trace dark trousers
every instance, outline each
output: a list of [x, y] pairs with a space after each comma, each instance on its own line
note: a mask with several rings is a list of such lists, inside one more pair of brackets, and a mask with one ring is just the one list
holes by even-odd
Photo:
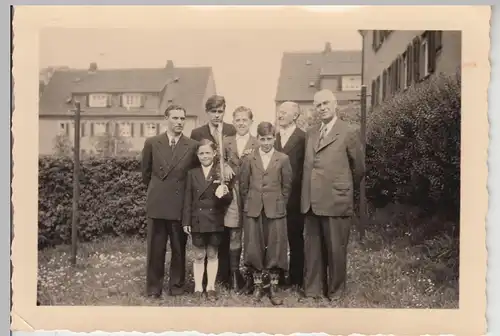
[[163, 284], [165, 273], [165, 260], [168, 241], [170, 237], [171, 257], [169, 276], [169, 290], [171, 295], [180, 295], [184, 293], [185, 277], [185, 260], [187, 236], [183, 231], [182, 227], [180, 222], [162, 219], [148, 218], [147, 243], [147, 259], [146, 282], [146, 291], [148, 295], [162, 294]]
[[254, 271], [258, 271], [271, 270], [279, 272], [288, 270], [287, 252], [288, 242], [287, 234], [286, 217], [275, 219], [267, 218], [263, 212], [258, 218], [247, 217], [244, 223], [244, 260], [245, 266]]
[[304, 235], [304, 250], [305, 256], [304, 279], [304, 294], [311, 297], [324, 295], [329, 296], [334, 294], [339, 290], [344, 288], [346, 279], [347, 251], [347, 246], [350, 233], [351, 217], [333, 217], [319, 216], [315, 215], [310, 212], [305, 216]]
[[[218, 270], [216, 278], [216, 281], [223, 284], [229, 284], [230, 280], [230, 259], [229, 255], [230, 239], [229, 228], [225, 227], [223, 232], [221, 232], [220, 240], [220, 244], [218, 248]], [[203, 286], [206, 286], [207, 282], [206, 272], [204, 274], [202, 282]], [[205, 268], [206, 266], [206, 260], [205, 262]]]
[[289, 263], [289, 276], [290, 284], [302, 287], [303, 282], [304, 254], [304, 239], [303, 235], [304, 227], [304, 216], [299, 213], [293, 213], [289, 212], [287, 216], [287, 227], [289, 248], [290, 252]]

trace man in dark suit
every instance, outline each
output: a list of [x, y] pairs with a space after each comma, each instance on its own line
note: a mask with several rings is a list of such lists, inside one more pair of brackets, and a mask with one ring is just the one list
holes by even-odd
[[335, 95], [330, 90], [321, 90], [314, 95], [314, 106], [322, 124], [312, 128], [306, 133], [306, 147], [302, 187], [301, 210], [305, 215], [304, 240], [305, 261], [304, 276], [304, 295], [307, 300], [339, 300], [343, 295], [345, 290], [347, 255], [347, 248], [350, 232], [351, 221], [354, 214], [354, 190], [358, 188], [365, 172], [365, 167], [359, 133], [358, 129], [337, 118], [337, 104]]
[[285, 102], [279, 107], [278, 116], [278, 121], [280, 130], [276, 138], [275, 149], [288, 155], [291, 164], [293, 175], [291, 194], [287, 206], [287, 218], [288, 238], [290, 254], [289, 261], [289, 275], [287, 283], [293, 287], [301, 288], [303, 283], [304, 252], [304, 242], [303, 238], [304, 222], [304, 217], [300, 211], [300, 207], [302, 180], [305, 150], [305, 132], [300, 129], [296, 126], [296, 121], [300, 114], [300, 109], [298, 104], [293, 102]]
[[[219, 139], [236, 135], [236, 130], [234, 126], [223, 121], [226, 107], [225, 99], [223, 96], [213, 95], [206, 100], [205, 109], [209, 119], [208, 123], [193, 130], [190, 138], [199, 142], [204, 139], [207, 139], [219, 145]], [[229, 254], [230, 240], [230, 234], [228, 228], [223, 233], [221, 242], [218, 251], [218, 257], [219, 263], [218, 268], [217, 281], [227, 287], [229, 286], [231, 273], [230, 268], [230, 258]], [[223, 158], [228, 161], [228, 156]], [[206, 282], [205, 276], [203, 281]], [[226, 165], [226, 169], [230, 166]]]
[[144, 183], [148, 186], [146, 208], [146, 214], [148, 219], [147, 246], [146, 295], [156, 297], [160, 297], [162, 293], [164, 274], [166, 246], [170, 237], [171, 253], [169, 291], [170, 295], [180, 295], [184, 293], [185, 275], [185, 249], [187, 238], [181, 226], [185, 188], [187, 172], [198, 164], [196, 153], [197, 143], [182, 134], [185, 122], [186, 112], [184, 108], [178, 105], [171, 105], [165, 111], [165, 120], [167, 128], [165, 133], [146, 139], [142, 153], [142, 175]]

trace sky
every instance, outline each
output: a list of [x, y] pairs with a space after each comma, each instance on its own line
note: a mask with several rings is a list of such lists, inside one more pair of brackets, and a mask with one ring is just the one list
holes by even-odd
[[[282, 54], [287, 51], [322, 51], [326, 42], [330, 42], [333, 49], [361, 49], [361, 38], [356, 29], [332, 29], [332, 27], [289, 25], [279, 25], [275, 28], [259, 25], [256, 20], [253, 25], [240, 26], [232, 29], [208, 24], [206, 29], [202, 24], [177, 24], [173, 27], [150, 27], [142, 28], [138, 25], [123, 28], [92, 28], [54, 27], [41, 29], [39, 44], [39, 68], [50, 66], [67, 66], [77, 68], [87, 68], [91, 62], [97, 62], [99, 68], [139, 68], [164, 67], [168, 59], [173, 61], [175, 67], [192, 66], [212, 66], [217, 93], [225, 96], [227, 101], [226, 121], [231, 121], [231, 111], [241, 104], [250, 107], [254, 112], [256, 122], [265, 120], [274, 121], [274, 100], [276, 92]], [[211, 19], [207, 13], [206, 18]]]

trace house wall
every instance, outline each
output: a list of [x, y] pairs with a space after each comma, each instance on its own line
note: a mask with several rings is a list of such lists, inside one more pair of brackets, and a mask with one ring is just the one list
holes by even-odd
[[[155, 93], [147, 93], [142, 95], [146, 98], [144, 98], [144, 108], [151, 109], [157, 109], [160, 104], [160, 98], [159, 94]], [[122, 94], [118, 93], [112, 93], [111, 96], [111, 107], [121, 107], [121, 98]], [[88, 95], [84, 94], [75, 94], [74, 99], [81, 102], [83, 108], [88, 106]]]
[[[364, 31], [363, 48], [364, 57], [363, 72], [363, 83], [367, 88], [367, 94], [371, 94], [371, 84], [373, 80], [382, 75], [384, 70], [388, 68], [397, 57], [405, 52], [407, 47], [415, 37], [423, 34], [424, 30], [416, 31], [395, 30], [390, 34], [377, 51], [374, 51], [372, 47], [373, 39], [373, 31]], [[454, 73], [457, 68], [461, 66], [461, 31], [443, 31], [442, 38], [442, 49], [437, 59], [436, 70], [435, 72]], [[370, 104], [370, 99], [368, 99], [368, 104]]]
[[[109, 119], [82, 119], [83, 135], [80, 144], [81, 149], [88, 153], [95, 150], [95, 146], [96, 136], [90, 136], [90, 123], [115, 122], [121, 123], [126, 122], [131, 123], [134, 130], [132, 136], [126, 138], [131, 145], [131, 151], [139, 151], [143, 149], [144, 142], [147, 137], [145, 125], [149, 123], [160, 124], [160, 130], [162, 133], [165, 129], [164, 118], [151, 118], [129, 117], [131, 118]], [[71, 142], [73, 142], [74, 136], [74, 127], [71, 119], [62, 117], [58, 119], [41, 117], [39, 120], [39, 155], [49, 155], [54, 153], [54, 142], [58, 134], [64, 134], [68, 135]], [[192, 130], [196, 126], [197, 122], [196, 117], [187, 117], [183, 134], [189, 136]], [[141, 124], [144, 124], [144, 134], [141, 136], [140, 132]], [[62, 123], [66, 127], [70, 127], [68, 132], [61, 128]], [[114, 126], [110, 127], [111, 132], [114, 132]]]

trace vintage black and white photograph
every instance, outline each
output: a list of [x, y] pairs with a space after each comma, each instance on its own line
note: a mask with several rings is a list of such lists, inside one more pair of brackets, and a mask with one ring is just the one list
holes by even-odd
[[277, 29], [265, 32], [257, 28], [235, 30], [193, 29], [163, 30], [120, 28], [48, 28], [40, 31], [39, 47], [38, 270], [37, 304], [43, 306], [145, 306], [353, 308], [459, 308], [459, 283], [462, 33], [456, 30]]

